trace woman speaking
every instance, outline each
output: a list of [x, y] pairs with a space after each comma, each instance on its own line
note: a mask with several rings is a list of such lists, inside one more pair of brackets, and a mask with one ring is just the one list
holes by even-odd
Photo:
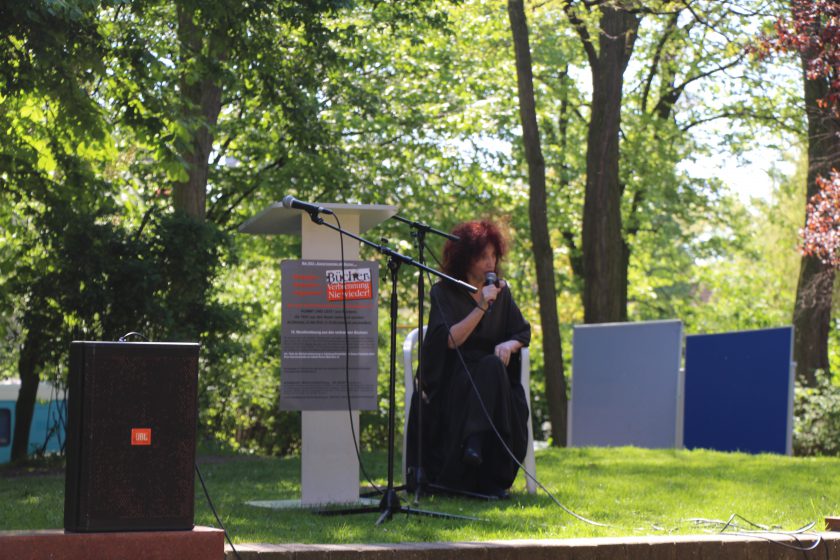
[[[505, 241], [498, 227], [489, 221], [472, 221], [458, 225], [451, 233], [461, 239], [457, 242], [447, 241], [443, 253], [443, 272], [474, 286], [478, 290], [473, 294], [444, 279], [431, 288], [431, 311], [422, 349], [422, 389], [414, 393], [409, 427], [408, 466], [417, 468], [417, 400], [422, 397], [422, 466], [428, 482], [437, 487], [504, 498], [516, 475], [517, 461], [521, 462], [526, 452], [528, 408], [520, 381], [519, 350], [530, 342], [530, 326], [516, 305], [506, 282], [500, 279], [500, 263], [505, 253]], [[515, 462], [505, 447], [517, 458]]]

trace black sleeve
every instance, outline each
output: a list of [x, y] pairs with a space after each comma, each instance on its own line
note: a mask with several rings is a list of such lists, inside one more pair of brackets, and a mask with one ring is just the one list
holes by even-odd
[[439, 283], [433, 286], [430, 292], [431, 306], [429, 319], [421, 350], [423, 371], [421, 376], [424, 390], [429, 398], [433, 398], [435, 392], [439, 386], [445, 373], [451, 353], [448, 346], [449, 327], [452, 323], [452, 319], [445, 314], [444, 309], [449, 309], [446, 300], [447, 296]]
[[507, 310], [506, 325], [506, 339], [519, 341], [525, 346], [529, 346], [531, 335], [531, 328], [529, 322], [525, 319], [520, 310], [514, 301], [508, 286], [506, 287], [510, 300]]

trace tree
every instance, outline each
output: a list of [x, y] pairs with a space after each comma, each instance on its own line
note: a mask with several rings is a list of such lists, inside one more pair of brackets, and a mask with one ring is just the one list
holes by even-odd
[[[691, 288], [688, 276], [678, 272], [691, 267], [693, 262], [721, 242], [719, 233], [702, 242], [696, 228], [702, 223], [712, 231], [725, 231], [727, 208], [719, 203], [721, 181], [692, 179], [679, 165], [711, 147], [692, 136], [693, 129], [722, 118], [745, 124], [748, 131], [728, 133], [732, 151], [738, 151], [757, 123], [778, 121], [779, 104], [764, 99], [764, 82], [746, 64], [740, 30], [765, 18], [762, 2], [665, 0], [654, 2], [611, 0], [586, 2], [562, 1], [562, 6], [586, 53], [592, 78], [592, 93], [588, 121], [586, 174], [581, 241], [572, 230], [563, 233], [571, 256], [582, 254], [581, 264], [571, 263], [583, 280], [584, 321], [615, 321], [627, 319], [629, 304], [648, 306], [641, 316], [668, 312], [668, 289], [689, 298]], [[697, 90], [718, 91], [713, 100]], [[645, 288], [654, 289], [647, 298]]]
[[[304, 198], [383, 202], [398, 198], [403, 169], [411, 167], [406, 147], [417, 148], [418, 143], [411, 118], [390, 118], [393, 99], [415, 111], [413, 99], [385, 96], [397, 70], [423, 73], [396, 56], [386, 62], [377, 58], [379, 44], [396, 37], [396, 44], [414, 39], [409, 23], [433, 23], [441, 16], [425, 10], [429, 2], [347, 2], [343, 1], [201, 2], [148, 0], [111, 11], [110, 38], [117, 48], [109, 64], [115, 71], [105, 95], [133, 152], [128, 179], [142, 194], [139, 203], [146, 215], [165, 216], [172, 208], [201, 224], [190, 226], [186, 217], [179, 218], [185, 236], [171, 235], [167, 263], [191, 256], [177, 250], [191, 245], [192, 235], [216, 231], [222, 240], [246, 218], [290, 193]], [[264, 352], [247, 352], [249, 343], [276, 347], [277, 329], [267, 325], [262, 333], [242, 332], [225, 340], [196, 313], [222, 280], [216, 277], [189, 279], [173, 275], [170, 308], [183, 326], [181, 336], [200, 337], [209, 353], [223, 344], [227, 353], [212, 356], [203, 372], [200, 396], [204, 423], [214, 434], [237, 432], [236, 443], [251, 445], [260, 438], [238, 435], [259, 432], [267, 423], [246, 411], [256, 408], [274, 413], [266, 395], [249, 392], [270, 385], [276, 398], [278, 363]], [[222, 251], [214, 271], [221, 271], [226, 282], [234, 276], [229, 266], [231, 258], [245, 255], [246, 264], [255, 257], [249, 246], [258, 241], [233, 239], [236, 256]], [[260, 307], [251, 299], [241, 302], [252, 325]], [[383, 180], [382, 161], [395, 161], [394, 175]], [[273, 251], [290, 245], [279, 240], [258, 245]], [[270, 434], [261, 437], [273, 447]]]
[[[118, 158], [111, 135], [122, 136], [110, 126], [120, 119], [104, 117], [112, 107], [104, 69], [115, 53], [105, 46], [111, 27], [100, 19], [104, 11], [97, 1], [81, 0], [58, 4], [47, 2], [24, 6], [4, 5], [1, 10], [4, 31], [0, 44], [4, 54], [0, 69], [5, 78], [0, 105], [0, 121], [6, 134], [0, 150], [1, 193], [13, 216], [6, 224], [13, 244], [3, 256], [13, 274], [3, 274], [1, 293], [15, 296], [2, 298], [9, 316], [18, 317], [18, 369], [22, 384], [17, 403], [12, 460], [26, 458], [32, 414], [40, 377], [66, 360], [70, 340], [92, 338], [115, 339], [129, 330], [142, 330], [148, 335], [180, 339], [197, 336], [189, 326], [199, 323], [212, 333], [222, 321], [233, 327], [230, 316], [214, 324], [206, 311], [214, 309], [183, 294], [205, 295], [211, 277], [205, 257], [211, 256], [210, 269], [219, 261], [215, 249], [220, 243], [204, 229], [167, 216], [151, 219], [148, 213], [136, 232], [129, 232], [134, 223], [116, 209], [111, 165]], [[152, 236], [141, 236], [147, 223], [151, 223]], [[179, 292], [174, 286], [189, 286]]]
[[543, 335], [543, 354], [546, 389], [554, 445], [566, 446], [567, 406], [567, 396], [557, 304], [553, 252], [548, 228], [545, 162], [541, 151], [534, 90], [530, 46], [524, 6], [522, 0], [508, 0], [508, 10], [516, 60], [518, 92], [525, 155], [528, 166], [530, 230], [536, 268], [539, 299], [540, 318]]
[[592, 79], [591, 110], [587, 143], [586, 182], [586, 193], [584, 205], [582, 246], [584, 283], [583, 294], [585, 322], [592, 323], [622, 321], [626, 319], [627, 285], [622, 227], [621, 205], [622, 191], [619, 175], [619, 140], [624, 74], [631, 57], [640, 21], [637, 11], [622, 2], [597, 2], [599, 13], [597, 39], [593, 39], [585, 21], [578, 12], [581, 6], [587, 11], [592, 10], [591, 3], [566, 0], [564, 8], [581, 41], [588, 58]]
[[59, 4], [40, 2], [24, 4], [6, 3], [0, 8], [0, 55], [0, 128], [5, 132], [0, 148], [0, 197], [13, 218], [6, 223], [12, 244], [2, 256], [7, 260], [1, 264], [15, 271], [0, 278], [3, 283], [8, 315], [18, 317], [18, 371], [21, 383], [16, 409], [12, 461], [26, 458], [31, 423], [41, 370], [56, 356], [59, 333], [64, 330], [64, 317], [56, 311], [56, 302], [68, 294], [68, 286], [50, 283], [45, 274], [29, 275], [25, 271], [65, 271], [74, 266], [73, 261], [63, 262], [55, 254], [64, 246], [62, 232], [71, 216], [65, 211], [70, 200], [85, 203], [97, 200], [102, 184], [94, 179], [93, 168], [80, 153], [95, 154], [93, 159], [100, 157], [107, 144], [99, 111], [87, 95], [87, 87], [100, 69], [101, 44], [96, 22], [99, 2], [82, 0]]
[[[803, 71], [803, 95], [808, 126], [807, 131], [808, 155], [807, 200], [812, 201], [811, 215], [818, 219], [816, 224], [809, 224], [806, 214], [806, 231], [812, 235], [825, 227], [825, 215], [819, 211], [820, 184], [833, 188], [832, 170], [840, 169], [840, 38], [840, 4], [835, 0], [791, 0], [790, 19], [780, 18], [776, 25], [775, 37], [764, 38], [763, 49], [798, 53]], [[793, 319], [795, 332], [794, 359], [797, 363], [797, 376], [805, 385], [813, 386], [817, 383], [816, 369], [829, 370], [828, 338], [831, 327], [831, 305], [835, 271], [831, 261], [814, 249], [815, 245], [807, 245], [802, 258]]]

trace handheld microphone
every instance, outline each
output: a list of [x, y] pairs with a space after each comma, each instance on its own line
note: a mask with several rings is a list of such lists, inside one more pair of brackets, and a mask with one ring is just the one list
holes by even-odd
[[287, 208], [293, 208], [303, 210], [312, 214], [319, 214], [317, 213], [334, 215], [334, 211], [313, 204], [301, 201], [291, 195], [287, 195], [282, 202], [283, 206]]
[[[492, 284], [498, 286], [498, 280], [497, 275], [493, 272], [487, 272], [485, 276], [485, 287]], [[486, 314], [492, 312], [493, 302], [489, 302], [487, 307]]]

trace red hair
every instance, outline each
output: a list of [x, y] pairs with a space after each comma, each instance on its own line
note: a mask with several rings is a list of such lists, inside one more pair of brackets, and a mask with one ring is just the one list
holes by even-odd
[[452, 230], [452, 234], [457, 236], [461, 239], [456, 242], [448, 240], [444, 247], [442, 268], [445, 273], [460, 280], [466, 280], [467, 272], [474, 261], [480, 257], [485, 248], [489, 245], [494, 247], [496, 255], [496, 273], [499, 274], [499, 264], [506, 252], [506, 242], [501, 230], [491, 222], [482, 220], [465, 222], [458, 225]]

